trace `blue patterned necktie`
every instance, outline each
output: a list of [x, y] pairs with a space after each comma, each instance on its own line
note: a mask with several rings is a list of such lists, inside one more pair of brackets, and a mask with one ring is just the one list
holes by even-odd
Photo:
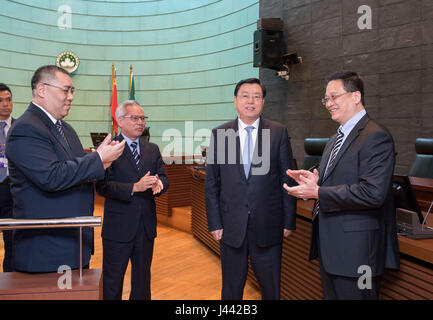
[[63, 128], [62, 123], [59, 119], [55, 124], [56, 127], [62, 137], [67, 144], [69, 145], [67, 140], [65, 136]]
[[[252, 126], [248, 126], [244, 129], [247, 131], [247, 138], [246, 136], [243, 152], [243, 158], [244, 162], [243, 166], [244, 166], [245, 177], [248, 178], [251, 165], [252, 149], [253, 151], [251, 131], [255, 128]], [[247, 160], [246, 162], [244, 161]]]
[[[343, 141], [344, 134], [339, 127], [338, 131], [337, 138], [331, 152], [329, 163], [325, 171], [324, 176], [325, 178], [328, 171], [328, 170], [332, 165], [341, 146]], [[319, 201], [318, 199], [315, 203], [313, 210], [312, 219], [313, 220], [316, 218], [319, 212]]]
[[6, 139], [5, 130], [6, 122], [2, 121], [1, 123], [0, 121], [0, 158], [1, 156], [0, 163], [0, 182], [2, 182], [6, 179], [7, 175], [7, 161], [5, 155], [5, 149]]
[[139, 167], [140, 155], [138, 154], [137, 145], [139, 145], [135, 141], [131, 143], [132, 153], [134, 160], [136, 164], [137, 168]]

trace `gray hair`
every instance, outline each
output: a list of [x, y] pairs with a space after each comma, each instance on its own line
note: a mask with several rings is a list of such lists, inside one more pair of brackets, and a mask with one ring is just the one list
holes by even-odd
[[124, 101], [117, 106], [115, 114], [116, 119], [117, 119], [126, 115], [126, 107], [132, 105], [136, 105], [142, 108], [140, 104], [135, 100], [127, 100], [125, 101]]

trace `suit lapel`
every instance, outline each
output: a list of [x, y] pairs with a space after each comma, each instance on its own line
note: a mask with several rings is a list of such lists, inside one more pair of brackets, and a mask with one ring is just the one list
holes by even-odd
[[144, 171], [143, 173], [144, 167], [143, 165], [144, 161], [144, 157], [148, 152], [147, 153], [148, 144], [147, 140], [143, 137], [139, 139], [140, 151], [140, 159], [138, 171], [139, 171], [140, 175], [144, 175], [145, 173]]
[[[361, 118], [352, 130], [349, 135], [344, 142], [337, 154], [334, 160], [332, 165], [328, 170], [327, 174], [323, 177], [323, 181], [322, 182], [326, 180], [332, 173], [334, 169], [338, 164], [339, 161], [352, 143], [359, 135], [360, 131], [362, 131], [367, 123], [369, 119], [368, 115], [366, 114]], [[331, 146], [331, 147], [329, 151], [330, 153], [334, 144], [333, 142]], [[333, 140], [334, 142], [335, 140], [337, 135], [336, 134]], [[326, 161], [328, 160], [329, 156], [328, 154], [328, 156]]]
[[328, 160], [330, 156], [330, 154], [335, 143], [336, 137], [337, 139], [337, 134], [336, 134], [330, 138], [325, 148], [322, 156], [321, 159], [319, 167], [320, 176], [319, 177], [319, 184], [321, 184], [323, 180], [324, 176], [324, 174]]
[[[246, 178], [243, 165], [243, 159], [241, 150], [240, 145], [240, 140], [238, 123], [238, 119], [237, 117], [233, 124], [233, 128], [232, 129], [237, 133], [236, 138], [236, 166], [239, 173], [243, 180], [247, 179]], [[230, 155], [231, 150], [228, 150], [228, 143], [225, 144], [226, 152], [226, 157], [231, 158], [227, 155]]]
[[50, 131], [50, 132], [56, 141], [60, 144], [62, 148], [70, 157], [75, 157], [73, 156], [71, 148], [67, 145], [66, 141], [64, 141], [59, 132], [49, 117], [38, 107], [32, 103], [31, 103], [29, 107], [29, 111], [30, 111], [38, 116], [43, 123]]

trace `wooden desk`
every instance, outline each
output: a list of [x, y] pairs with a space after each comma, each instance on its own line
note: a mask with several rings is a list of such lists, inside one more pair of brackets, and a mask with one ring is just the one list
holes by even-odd
[[[171, 216], [171, 212], [172, 208], [177, 207], [191, 206], [191, 178], [190, 174], [186, 169], [194, 165], [193, 159], [198, 159], [198, 156], [184, 156], [179, 158], [163, 158], [165, 164], [163, 166], [169, 182], [169, 189], [162, 195], [155, 198], [157, 213], [162, 215]], [[172, 161], [176, 162], [171, 163]]]
[[[283, 240], [281, 280], [281, 299], [308, 300], [317, 300], [323, 298], [318, 260], [308, 261], [310, 243], [311, 225], [311, 213], [314, 201], [310, 200], [306, 201], [298, 200], [296, 224], [296, 231], [288, 238]], [[386, 270], [382, 278], [381, 294], [380, 298], [385, 300], [394, 299], [404, 300], [433, 299], [433, 239], [414, 240], [398, 236], [401, 255], [400, 260], [400, 271]], [[207, 222], [204, 198], [204, 185], [205, 173], [190, 168], [192, 183], [192, 230], [193, 234], [215, 252], [219, 254], [219, 243], [212, 238], [207, 230]], [[252, 282], [258, 284], [250, 269], [248, 277]]]

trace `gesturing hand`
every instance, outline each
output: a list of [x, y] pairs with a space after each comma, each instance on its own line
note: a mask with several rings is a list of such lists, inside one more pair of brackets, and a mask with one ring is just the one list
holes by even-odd
[[116, 141], [111, 141], [111, 134], [108, 134], [96, 150], [100, 156], [102, 162], [105, 170], [106, 169], [112, 164], [113, 160], [114, 161], [122, 154], [125, 146], [126, 141], [124, 139], [122, 142]]
[[318, 199], [318, 191], [319, 187], [318, 185], [319, 175], [316, 169], [312, 172], [305, 170], [290, 170], [289, 168], [286, 172], [288, 176], [295, 180], [298, 184], [298, 186], [290, 187], [286, 184], [283, 185], [284, 189], [291, 195], [303, 199]]

